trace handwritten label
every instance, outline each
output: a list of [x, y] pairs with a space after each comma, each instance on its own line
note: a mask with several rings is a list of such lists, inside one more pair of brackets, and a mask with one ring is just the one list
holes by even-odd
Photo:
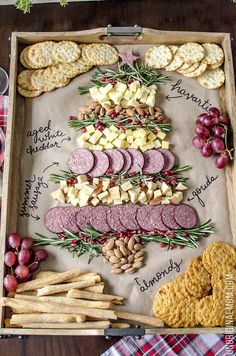
[[138, 277], [134, 278], [134, 280], [138, 286], [141, 292], [145, 292], [146, 291], [150, 288], [154, 286], [154, 284], [158, 283], [161, 279], [165, 278], [168, 274], [175, 270], [178, 274], [180, 271], [180, 267], [183, 261], [182, 258], [178, 264], [178, 262], [174, 262], [171, 258], [169, 261], [169, 266], [165, 269], [161, 271], [158, 271], [152, 279], [147, 281], [148, 280], [143, 279], [141, 282]]
[[39, 152], [53, 148], [61, 148], [61, 143], [64, 141], [69, 141], [72, 139], [66, 134], [60, 130], [53, 130], [51, 127], [51, 120], [49, 120], [46, 126], [42, 128], [42, 126], [37, 129], [29, 130], [26, 134], [28, 138], [32, 138], [32, 144], [29, 145], [26, 149], [26, 153], [32, 155]]
[[199, 107], [206, 111], [208, 111], [212, 104], [210, 104], [208, 99], [206, 100], [201, 99], [197, 97], [194, 93], [189, 93], [183, 86], [182, 81], [180, 78], [176, 83], [171, 85], [171, 92], [173, 92], [173, 95], [180, 94], [176, 96], [167, 95], [166, 98], [167, 100], [171, 101], [172, 99], [176, 99], [183, 98], [188, 101], [192, 101], [194, 103]]
[[202, 207], [205, 207], [205, 202], [202, 200], [201, 195], [202, 193], [210, 187], [213, 182], [217, 180], [218, 176], [218, 175], [214, 177], [215, 176], [211, 176], [210, 179], [206, 174], [206, 181], [205, 183], [201, 185], [191, 192], [192, 197], [187, 198], [187, 201], [191, 201], [195, 199], [197, 199], [199, 203]]

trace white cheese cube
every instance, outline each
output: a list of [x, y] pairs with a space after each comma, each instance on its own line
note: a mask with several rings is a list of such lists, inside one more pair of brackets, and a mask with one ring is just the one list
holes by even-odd
[[132, 148], [138, 149], [139, 148], [138, 145], [137, 145], [134, 143], [132, 143], [132, 145], [131, 143], [129, 147]]
[[67, 193], [68, 195], [69, 187], [65, 187], [64, 189], [63, 187], [63, 191], [66, 195]]
[[110, 198], [113, 200], [120, 200], [120, 191], [118, 186], [114, 186], [116, 187], [109, 188]]
[[98, 195], [98, 199], [101, 200], [107, 197], [108, 197], [109, 194], [108, 191], [105, 191], [103, 192]]
[[70, 187], [68, 193], [68, 198], [69, 196], [70, 200], [74, 200], [72, 199], [76, 198], [78, 191], [78, 189], [74, 187]]
[[88, 141], [93, 144], [96, 144], [98, 140], [102, 137], [103, 133], [101, 131], [97, 130], [95, 130], [95, 131], [89, 139]]
[[121, 186], [121, 189], [125, 192], [133, 188], [133, 187], [130, 181], [128, 181], [124, 182]]
[[115, 147], [120, 148], [126, 148], [126, 141], [122, 140], [121, 140], [117, 138], [117, 139], [114, 140], [113, 143]]
[[110, 179], [108, 178], [104, 178], [102, 181], [102, 191], [106, 191], [108, 188], [110, 184]]
[[183, 193], [180, 191], [179, 191], [174, 194], [177, 196], [179, 203], [183, 200]]
[[148, 189], [146, 194], [148, 201], [152, 199], [153, 195], [153, 190], [149, 189]]
[[98, 185], [99, 183], [99, 178], [93, 178], [93, 185]]
[[147, 197], [144, 191], [143, 191], [139, 194], [138, 201], [143, 204], [147, 201]]
[[171, 188], [170, 191], [169, 191], [164, 195], [167, 197], [171, 197], [173, 194]]
[[76, 207], [79, 206], [80, 206], [80, 199], [77, 197], [71, 200], [71, 204]]
[[164, 140], [165, 136], [166, 138], [166, 133], [165, 133], [161, 131], [160, 130], [157, 134], [157, 137], [161, 139], [162, 140]]
[[76, 178], [78, 182], [78, 184], [82, 184], [83, 183], [88, 182], [87, 177], [86, 175], [80, 175], [76, 177]]
[[85, 141], [85, 142], [90, 138], [90, 134], [87, 132], [86, 132], [82, 134], [77, 138], [77, 141]]
[[154, 196], [154, 198], [161, 197], [162, 195], [162, 193], [160, 189], [156, 189], [158, 190], [155, 190], [153, 194]]
[[123, 140], [127, 139], [126, 138], [126, 134], [125, 133], [121, 133], [118, 137], [118, 139]]
[[128, 193], [130, 197], [130, 199], [132, 203], [136, 203], [138, 200], [139, 194], [138, 192], [133, 190], [129, 190]]
[[142, 96], [143, 92], [142, 87], [140, 89], [139, 87], [134, 95], [134, 99], [136, 100], [139, 100]]
[[88, 142], [82, 141], [78, 141], [77, 139], [78, 146], [81, 148], [89, 149], [90, 148], [90, 144]]
[[105, 146], [108, 142], [105, 138], [101, 137], [99, 141], [99, 144], [103, 146]]
[[183, 184], [181, 183], [178, 183], [175, 189], [175, 190], [182, 191], [189, 189]]
[[93, 95], [99, 92], [97, 87], [95, 86], [94, 86], [90, 88], [89, 91], [91, 96], [93, 97]]
[[[61, 180], [60, 183], [60, 188], [63, 189], [67, 187], [67, 181], [65, 180]], [[180, 188], [180, 190], [181, 190], [181, 189]]]
[[94, 145], [96, 146], [95, 149], [98, 150], [102, 151], [104, 148], [105, 147], [99, 144]]
[[139, 87], [140, 89], [140, 82], [138, 81], [134, 81], [130, 84], [129, 85], [129, 90], [134, 93], [136, 92]]
[[127, 85], [126, 84], [121, 82], [117, 82], [117, 84], [115, 86], [115, 90], [121, 93], [122, 94], [124, 94], [127, 89]]
[[129, 196], [127, 192], [125, 191], [121, 191], [121, 199], [122, 201], [126, 201], [129, 200]]
[[113, 201], [113, 205], [121, 205], [122, 204], [122, 200], [120, 199], [115, 200]]
[[118, 132], [119, 130], [117, 127], [112, 124], [109, 128], [110, 131], [113, 132]]
[[[133, 93], [131, 91], [127, 90], [126, 91], [124, 94], [124, 96], [123, 96], [126, 101], [127, 101], [132, 97]], [[123, 102], [122, 103], [123, 105]]]
[[133, 107], [138, 107], [139, 105], [138, 101], [137, 101], [132, 97], [127, 101], [127, 105]]
[[118, 105], [123, 97], [123, 96], [124, 95], [119, 92], [113, 89], [114, 90], [112, 90], [108, 93], [109, 97], [109, 99], [111, 99], [114, 103], [114, 104]]
[[103, 131], [103, 133], [106, 137], [112, 132], [108, 129], [110, 128], [105, 128]]
[[168, 141], [162, 141], [162, 148], [165, 149], [169, 149], [169, 145], [170, 145]]
[[151, 106], [149, 107], [154, 107], [155, 105], [155, 95], [151, 94], [147, 97], [146, 101], [146, 105]]
[[91, 194], [92, 196], [92, 194], [97, 187], [95, 185], [89, 184], [88, 185], [84, 185], [83, 187], [83, 191], [90, 196]]
[[91, 201], [91, 203], [93, 206], [97, 206], [99, 203], [99, 198], [98, 200], [95, 196]]
[[114, 148], [114, 145], [112, 143], [108, 142], [108, 143], [104, 145], [104, 149], [109, 149]]
[[100, 88], [100, 91], [103, 96], [107, 96], [107, 95], [113, 88], [112, 84], [108, 83], [110, 84], [108, 84], [105, 86]]
[[170, 204], [170, 199], [172, 198], [163, 198], [161, 204], [166, 205]]
[[110, 132], [109, 136], [108, 134], [107, 136], [107, 140], [110, 142], [114, 141], [118, 136], [118, 134], [114, 132]]
[[92, 125], [88, 125], [86, 128], [88, 134], [91, 134], [95, 132], [95, 127]]
[[155, 146], [155, 148], [160, 148], [162, 146], [160, 141], [158, 140], [156, 140], [153, 142]]
[[129, 143], [133, 143], [134, 139], [133, 136], [127, 136], [127, 142]]
[[162, 182], [161, 186], [161, 190], [163, 195], [166, 195], [167, 192], [171, 190], [170, 186], [169, 186], [164, 182]]
[[154, 190], [152, 191], [156, 190], [157, 186], [158, 187], [157, 183], [149, 181], [146, 183], [146, 187], [147, 186], [149, 190]]
[[65, 203], [65, 197], [63, 192], [62, 189], [59, 189], [51, 193], [52, 198], [55, 200], [57, 200], [63, 203]]

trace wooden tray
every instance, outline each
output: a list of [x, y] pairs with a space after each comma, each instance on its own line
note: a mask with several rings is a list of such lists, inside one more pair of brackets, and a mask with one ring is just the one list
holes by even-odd
[[[232, 124], [233, 132], [236, 132], [236, 114], [235, 91], [234, 74], [231, 49], [230, 33], [179, 32], [162, 31], [149, 29], [143, 29], [141, 35], [136, 37], [106, 37], [107, 28], [100, 28], [86, 31], [72, 32], [44, 32], [40, 33], [34, 32], [24, 33], [26, 32], [13, 33], [11, 39], [10, 85], [9, 92], [9, 109], [4, 170], [2, 204], [1, 238], [0, 263], [0, 276], [1, 298], [4, 294], [3, 284], [4, 272], [5, 237], [9, 235], [12, 231], [17, 231], [17, 214], [19, 202], [19, 184], [20, 180], [19, 173], [20, 156], [22, 143], [21, 136], [21, 131], [24, 125], [24, 99], [17, 94], [17, 72], [19, 61], [19, 46], [23, 46], [41, 41], [50, 40], [71, 40], [84, 43], [99, 42], [105, 42], [113, 44], [153, 44], [151, 43], [180, 44], [186, 42], [212, 42], [220, 44], [224, 50], [225, 56], [224, 68], [226, 77], [225, 87], [220, 90], [222, 108], [227, 110]], [[1, 308], [1, 327], [0, 334], [5, 335], [102, 335], [109, 334], [109, 330], [72, 330], [14, 329], [3, 328], [4, 312], [3, 308]], [[226, 169], [226, 182], [227, 186], [230, 216], [230, 220], [232, 235], [236, 234], [236, 178], [236, 168], [234, 164]], [[196, 327], [198, 328], [183, 328], [179, 329], [169, 328], [149, 328], [139, 332], [141, 334], [152, 334], [223, 333], [225, 329], [220, 327], [212, 328]], [[116, 330], [116, 335], [126, 335], [135, 334], [135, 329]]]

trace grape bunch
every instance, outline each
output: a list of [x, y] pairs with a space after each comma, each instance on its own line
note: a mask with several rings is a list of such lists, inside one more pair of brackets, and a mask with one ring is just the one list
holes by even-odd
[[232, 159], [231, 151], [228, 147], [227, 136], [229, 128], [229, 119], [227, 115], [221, 115], [220, 111], [214, 107], [209, 108], [209, 113], [205, 113], [201, 114], [197, 117], [195, 131], [196, 135], [192, 141], [192, 145], [200, 150], [202, 156], [206, 158], [215, 155], [215, 164], [217, 168], [222, 169], [227, 165], [230, 159]]
[[48, 257], [48, 253], [43, 249], [32, 250], [33, 245], [33, 241], [30, 237], [26, 237], [22, 238], [16, 233], [12, 233], [8, 238], [9, 250], [5, 253], [4, 258], [5, 265], [8, 267], [11, 273], [6, 275], [3, 282], [6, 289], [9, 292], [16, 291], [18, 283], [26, 282], [32, 279], [33, 273], [39, 266], [39, 262], [43, 261]]

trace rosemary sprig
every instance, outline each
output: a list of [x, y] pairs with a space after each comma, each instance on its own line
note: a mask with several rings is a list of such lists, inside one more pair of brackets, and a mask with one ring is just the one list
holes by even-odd
[[[165, 84], [170, 81], [169, 77], [158, 73], [154, 68], [149, 67], [144, 64], [140, 64], [136, 63], [133, 66], [128, 63], [121, 67], [118, 63], [118, 70], [117, 72], [111, 69], [107, 69], [104, 71], [98, 68], [93, 75], [91, 80], [94, 85], [98, 87], [106, 86], [109, 83], [114, 84], [118, 81], [125, 83], [130, 82], [128, 81], [136, 80], [145, 85], [149, 86], [153, 84], [158, 85]], [[89, 93], [89, 87], [79, 87], [78, 90], [81, 95]]]

